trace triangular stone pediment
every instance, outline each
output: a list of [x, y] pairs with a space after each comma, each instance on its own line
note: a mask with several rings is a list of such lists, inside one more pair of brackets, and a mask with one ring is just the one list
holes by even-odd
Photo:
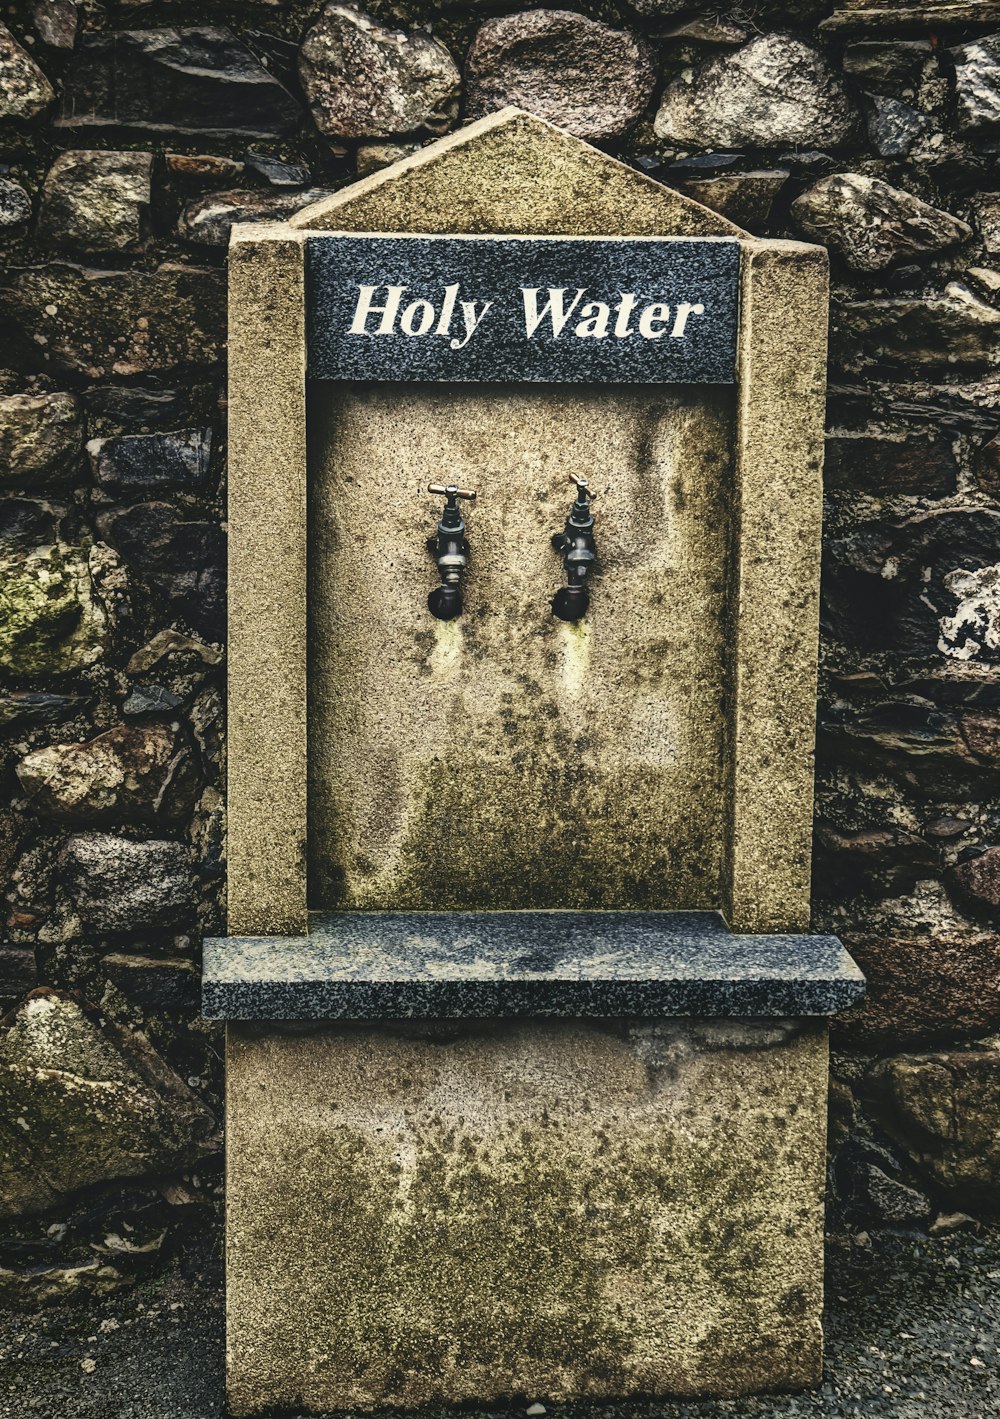
[[741, 237], [747, 234], [715, 212], [522, 109], [507, 108], [461, 128], [404, 159], [300, 211], [289, 220], [292, 227], [309, 230], [483, 234]]

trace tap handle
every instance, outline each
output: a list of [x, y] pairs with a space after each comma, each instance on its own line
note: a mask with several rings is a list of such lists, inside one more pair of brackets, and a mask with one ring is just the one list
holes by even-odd
[[433, 590], [428, 597], [428, 608], [437, 619], [448, 621], [459, 616], [463, 610], [462, 587], [462, 576], [466, 569], [468, 558], [468, 545], [465, 535], [465, 525], [459, 505], [459, 499], [473, 501], [477, 497], [474, 490], [460, 488], [456, 485], [431, 483], [427, 488], [428, 493], [444, 496], [446, 501], [437, 525], [437, 533], [427, 541], [428, 550], [435, 558], [442, 584]]
[[458, 499], [474, 501], [477, 495], [476, 491], [460, 488], [455, 485], [445, 485], [433, 483], [427, 486], [427, 492], [432, 494], [445, 496], [451, 506], [456, 505]]
[[588, 479], [572, 473], [568, 476], [577, 488], [576, 497], [566, 521], [563, 533], [552, 535], [551, 545], [562, 557], [568, 584], [557, 591], [552, 603], [553, 614], [563, 621], [574, 622], [583, 618], [589, 606], [590, 596], [588, 581], [596, 559], [593, 531], [594, 519], [591, 509]]

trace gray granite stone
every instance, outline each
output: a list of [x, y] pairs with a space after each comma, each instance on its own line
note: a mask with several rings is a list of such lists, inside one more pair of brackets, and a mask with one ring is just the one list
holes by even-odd
[[645, 238], [625, 239], [323, 235], [308, 243], [309, 373], [315, 379], [389, 381], [478, 381], [638, 383], [733, 383], [735, 376], [739, 243], [728, 238]]
[[865, 980], [839, 941], [831, 936], [740, 936], [731, 934], [720, 915], [712, 912], [526, 912], [312, 913], [307, 937], [219, 937], [204, 942], [203, 1013], [211, 1019], [345, 1019], [669, 1016], [728, 1017], [786, 1017], [835, 1014], [862, 999]]

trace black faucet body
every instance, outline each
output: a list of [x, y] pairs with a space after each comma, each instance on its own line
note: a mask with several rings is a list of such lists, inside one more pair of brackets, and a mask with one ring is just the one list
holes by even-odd
[[551, 540], [553, 548], [562, 555], [568, 584], [557, 592], [552, 603], [553, 614], [558, 618], [567, 621], [577, 621], [587, 612], [590, 596], [588, 582], [596, 557], [595, 543], [593, 533], [594, 519], [592, 514], [587, 480], [571, 475], [577, 487], [577, 495], [562, 533], [554, 534]]
[[435, 535], [428, 539], [427, 546], [436, 561], [442, 584], [428, 595], [428, 608], [437, 619], [450, 620], [461, 614], [463, 607], [461, 579], [468, 562], [468, 545], [465, 535], [466, 529], [459, 504], [459, 498], [475, 500], [475, 492], [452, 485], [428, 485], [428, 492], [445, 496], [446, 502]]

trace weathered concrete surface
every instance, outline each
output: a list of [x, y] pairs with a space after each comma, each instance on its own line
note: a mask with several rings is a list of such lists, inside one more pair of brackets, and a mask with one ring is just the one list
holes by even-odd
[[[793, 243], [746, 244], [739, 391], [692, 402], [680, 391], [415, 390], [315, 387], [309, 408], [313, 499], [307, 526], [304, 491], [301, 244], [313, 229], [717, 234], [734, 231], [724, 220], [530, 115], [507, 109], [275, 226], [236, 231], [231, 259], [230, 704], [230, 930], [242, 934], [300, 933], [306, 912], [305, 650], [299, 591], [310, 543], [310, 905], [397, 908], [519, 906], [722, 907], [740, 931], [797, 931], [807, 925], [826, 299], [826, 253]], [[481, 489], [469, 526], [473, 549], [466, 615], [444, 626], [425, 611], [435, 572], [424, 547], [436, 515], [421, 487], [446, 473]], [[548, 540], [567, 514], [569, 470], [589, 473], [597, 490], [600, 570], [592, 612], [575, 628], [553, 622], [547, 602], [562, 579]]]
[[269, 240], [254, 239], [260, 229], [236, 227], [229, 261], [229, 513], [228, 918], [230, 932], [299, 932], [306, 923], [305, 843], [306, 831], [306, 537], [305, 319], [301, 241], [279, 229]]
[[393, 232], [598, 235], [742, 235], [741, 230], [716, 213], [532, 115], [515, 108], [507, 108], [469, 125], [397, 163], [339, 191], [336, 195], [293, 216], [290, 226], [309, 230]]
[[269, 1405], [340, 1410], [527, 1395], [541, 1400], [671, 1393], [740, 1393], [764, 1387], [791, 1388], [817, 1383], [821, 1373], [822, 1198], [827, 1060], [825, 1026], [795, 1022], [619, 1022], [596, 1027], [548, 1023], [437, 1031], [412, 1027], [255, 1035], [249, 1026], [228, 1031], [228, 1332], [231, 1413], [248, 1416]]
[[790, 242], [747, 242], [743, 248], [738, 404], [731, 499], [738, 522], [733, 539], [732, 629], [728, 641], [731, 669], [729, 745], [732, 795], [724, 910], [733, 929], [745, 932], [805, 931], [809, 925], [822, 498], [829, 260], [823, 249]]
[[[323, 383], [311, 393], [310, 905], [398, 909], [557, 907], [710, 908], [719, 905], [726, 824], [724, 622], [730, 519], [726, 472], [730, 456], [732, 392], [558, 387], [359, 386]], [[431, 617], [425, 600], [439, 578], [426, 546], [442, 504], [424, 489], [445, 476], [480, 493], [466, 517], [471, 554], [463, 616], [449, 623]], [[573, 498], [569, 470], [591, 479], [599, 564], [588, 615], [575, 625], [554, 618], [549, 602], [566, 577], [549, 537], [562, 529]]]

